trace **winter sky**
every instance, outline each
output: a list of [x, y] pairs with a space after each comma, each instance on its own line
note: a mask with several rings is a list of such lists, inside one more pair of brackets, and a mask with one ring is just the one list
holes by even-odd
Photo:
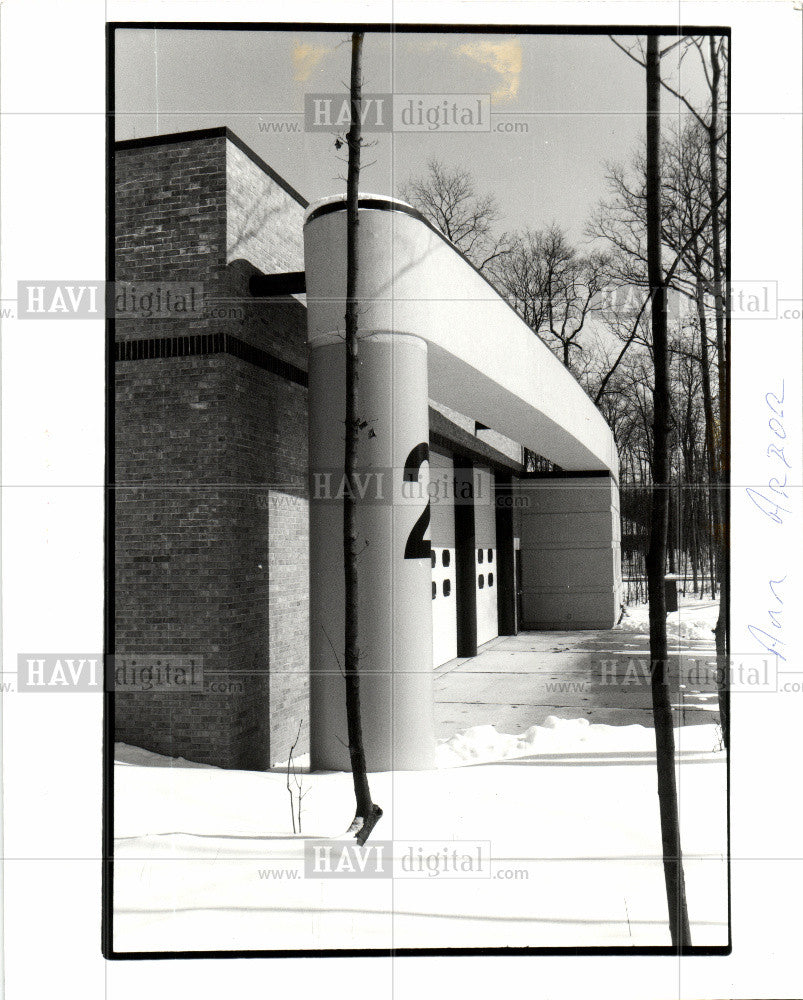
[[[501, 212], [500, 228], [510, 230], [559, 223], [576, 241], [584, 241], [586, 220], [605, 193], [606, 163], [627, 161], [644, 134], [645, 89], [643, 69], [618, 50], [607, 35], [496, 35], [441, 33], [367, 33], [364, 46], [364, 88], [366, 92], [491, 94], [491, 132], [381, 132], [366, 137], [374, 143], [365, 152], [361, 190], [394, 196], [410, 177], [422, 173], [430, 157], [471, 170], [480, 192], [495, 192]], [[116, 81], [117, 139], [227, 125], [310, 201], [345, 190], [345, 148], [335, 151], [333, 134], [304, 131], [305, 93], [346, 92], [350, 55], [347, 32], [171, 30], [147, 28], [116, 31]], [[699, 75], [694, 52], [679, 68], [676, 49], [663, 59], [664, 72], [686, 94], [699, 97]], [[664, 92], [663, 111], [677, 121], [680, 105]], [[494, 132], [513, 123], [526, 124], [526, 132]], [[630, 46], [637, 40], [621, 37]]]

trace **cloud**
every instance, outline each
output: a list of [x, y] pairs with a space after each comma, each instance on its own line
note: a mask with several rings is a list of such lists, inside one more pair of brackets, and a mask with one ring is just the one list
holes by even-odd
[[493, 100], [501, 102], [517, 96], [522, 68], [522, 45], [517, 38], [495, 41], [486, 40], [467, 43], [460, 46], [458, 50], [460, 54], [474, 60], [484, 66], [488, 66], [501, 77], [500, 85], [492, 94]]
[[318, 46], [305, 42], [295, 40], [291, 56], [294, 72], [294, 79], [298, 82], [306, 82], [320, 62], [333, 50], [329, 46]]

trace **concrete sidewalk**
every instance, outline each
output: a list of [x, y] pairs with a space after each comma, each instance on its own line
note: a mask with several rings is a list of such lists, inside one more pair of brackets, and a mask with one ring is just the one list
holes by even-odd
[[[503, 733], [517, 734], [553, 715], [563, 719], [587, 718], [592, 724], [653, 726], [649, 672], [649, 638], [646, 632], [614, 629], [568, 632], [525, 632], [513, 637], [499, 637], [486, 644], [475, 658], [451, 660], [435, 670], [436, 736], [443, 739], [469, 727], [490, 724]], [[670, 639], [670, 696], [676, 725], [710, 724], [719, 721], [715, 675], [715, 653], [712, 640]]]

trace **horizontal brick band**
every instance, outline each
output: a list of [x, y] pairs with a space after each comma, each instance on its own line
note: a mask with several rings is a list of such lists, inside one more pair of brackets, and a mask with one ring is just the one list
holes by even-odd
[[210, 355], [223, 353], [228, 354], [303, 387], [308, 386], [308, 374], [296, 366], [229, 334], [219, 332], [214, 334], [200, 334], [115, 342], [115, 362], [147, 360], [166, 358]]

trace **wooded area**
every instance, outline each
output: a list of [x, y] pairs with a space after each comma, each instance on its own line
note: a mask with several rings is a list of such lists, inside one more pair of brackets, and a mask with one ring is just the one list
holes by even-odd
[[[646, 188], [646, 147], [641, 144], [628, 162], [607, 165], [607, 195], [588, 221], [583, 240], [574, 243], [557, 222], [539, 231], [499, 232], [500, 207], [496, 196], [478, 191], [469, 170], [431, 159], [426, 174], [411, 180], [400, 191], [480, 269], [577, 378], [602, 411], [615, 436], [619, 453], [624, 599], [629, 604], [647, 599], [645, 559], [650, 527], [650, 493], [654, 479], [654, 362], [647, 267]], [[669, 407], [669, 474], [670, 494], [666, 572], [680, 576], [679, 589], [701, 597], [719, 597], [726, 568], [728, 439], [726, 306], [728, 181], [727, 88], [727, 38], [686, 36], [666, 43], [661, 59], [678, 65], [695, 60], [705, 84], [708, 100], [696, 106], [662, 76], [662, 89], [681, 104], [682, 115], [664, 114], [661, 138], [661, 233], [664, 279], [667, 287]], [[645, 66], [644, 42], [610, 40], [632, 59]], [[551, 468], [551, 464], [540, 456], [527, 455], [529, 468]]]

